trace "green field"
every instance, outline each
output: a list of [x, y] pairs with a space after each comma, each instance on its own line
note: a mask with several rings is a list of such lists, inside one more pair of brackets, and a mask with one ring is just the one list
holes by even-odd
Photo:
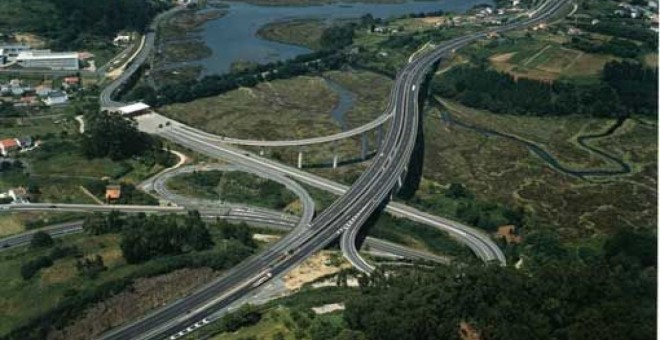
[[267, 139], [290, 139], [310, 137], [339, 132], [339, 128], [329, 115], [337, 100], [337, 96], [319, 77], [298, 77], [291, 79], [262, 83], [253, 88], [241, 88], [218, 96], [199, 99], [189, 103], [175, 104], [161, 108], [162, 113], [172, 118], [213, 133], [223, 136], [242, 138]]

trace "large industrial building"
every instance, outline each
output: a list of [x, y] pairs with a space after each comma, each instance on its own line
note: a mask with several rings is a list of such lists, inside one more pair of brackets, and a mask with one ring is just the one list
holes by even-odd
[[77, 52], [52, 52], [49, 50], [32, 50], [20, 52], [16, 58], [16, 64], [26, 68], [38, 68], [54, 70], [60, 70], [75, 71], [79, 70], [79, 60]]
[[14, 45], [0, 45], [0, 64], [8, 63], [15, 61], [20, 52], [31, 50], [29, 46], [20, 44], [16, 44]]

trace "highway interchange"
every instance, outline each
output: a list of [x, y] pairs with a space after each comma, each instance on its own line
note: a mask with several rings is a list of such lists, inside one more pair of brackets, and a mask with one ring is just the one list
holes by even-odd
[[[367, 170], [349, 188], [333, 182], [232, 147], [224, 140], [172, 121], [163, 128], [158, 127], [166, 118], [155, 115], [139, 118], [139, 127], [145, 131], [151, 132], [203, 154], [224, 159], [253, 172], [273, 176], [288, 177], [342, 196], [310, 222], [297, 224], [289, 233], [265, 251], [249, 258], [189, 296], [154, 311], [140, 319], [104, 334], [102, 339], [138, 339], [171, 337], [201, 322], [214, 313], [251, 294], [267, 281], [285, 273], [339, 237], [344, 256], [359, 270], [370, 274], [375, 268], [359, 255], [355, 243], [360, 228], [374, 211], [401, 186], [415, 142], [420, 116], [418, 98], [420, 87], [427, 71], [442, 57], [492, 32], [500, 32], [536, 24], [555, 16], [570, 0], [548, 0], [528, 20], [443, 42], [430, 52], [413, 60], [397, 74], [387, 110], [381, 116], [391, 124], [382, 143]], [[385, 211], [442, 229], [472, 249], [478, 257], [487, 262], [506, 263], [504, 255], [487, 234], [461, 224], [421, 212], [399, 203], [389, 202]], [[112, 100], [112, 95], [137, 69], [146, 59], [153, 48], [155, 33], [149, 32], [145, 37], [145, 45], [123, 75], [106, 88], [101, 95], [102, 108], [116, 107], [122, 104]], [[41, 209], [62, 209], [49, 204]], [[182, 209], [177, 207], [159, 207], [163, 209]]]
[[[559, 12], [568, 1], [560, 0], [544, 5], [537, 15], [525, 21], [487, 31], [466, 36], [443, 43], [431, 52], [414, 60], [398, 73], [388, 109], [392, 113], [391, 124], [384, 141], [369, 167], [355, 183], [344, 191], [341, 197], [314, 219], [308, 227], [295, 229], [265, 252], [246, 260], [215, 281], [186, 298], [159, 309], [141, 319], [105, 334], [104, 339], [151, 338], [160, 338], [174, 335], [199, 322], [214, 312], [251, 293], [267, 280], [286, 272], [343, 234], [341, 242], [345, 255], [358, 269], [369, 273], [374, 268], [358, 255], [354, 242], [359, 228], [384, 200], [388, 198], [401, 182], [414, 145], [418, 124], [418, 92], [425, 73], [440, 57], [471, 42], [484, 37], [490, 32], [499, 32], [535, 24], [547, 19]], [[329, 181], [299, 174], [293, 169], [246, 152], [208, 141], [208, 136], [201, 136], [177, 123], [163, 129], [148, 118], [140, 124], [152, 132], [204, 154], [226, 159], [233, 163], [267, 172], [278, 172], [335, 192], [341, 191]], [[442, 224], [454, 236], [460, 239], [473, 249], [480, 258], [506, 263], [502, 253], [487, 235], [453, 222], [435, 218], [435, 222]], [[417, 215], [405, 207], [390, 204], [389, 210], [402, 215]], [[421, 214], [418, 219], [430, 219]]]

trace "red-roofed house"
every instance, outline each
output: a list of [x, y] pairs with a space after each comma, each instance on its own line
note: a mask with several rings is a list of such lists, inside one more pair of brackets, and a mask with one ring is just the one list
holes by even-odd
[[80, 84], [80, 78], [78, 77], [66, 77], [63, 79], [62, 86], [66, 89], [68, 89], [72, 87], [77, 86]]
[[0, 152], [3, 156], [7, 156], [8, 153], [15, 150], [19, 149], [20, 146], [18, 141], [19, 140], [11, 138], [13, 139], [8, 139], [0, 140]]

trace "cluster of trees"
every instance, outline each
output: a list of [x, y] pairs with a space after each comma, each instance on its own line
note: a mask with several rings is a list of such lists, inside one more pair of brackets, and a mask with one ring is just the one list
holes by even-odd
[[138, 130], [136, 126], [135, 122], [125, 119], [119, 115], [106, 112], [92, 115], [86, 115], [86, 128], [85, 133], [81, 139], [81, 150], [88, 159], [108, 157], [115, 161], [128, 159], [133, 157], [140, 156], [145, 163], [152, 164], [159, 164], [168, 165], [172, 160], [173, 156], [168, 152], [162, 150], [162, 143], [158, 140], [145, 133]]
[[610, 87], [614, 88], [622, 105], [628, 114], [643, 114], [651, 116], [656, 116], [658, 111], [658, 68], [653, 69], [645, 67], [639, 63], [627, 61], [613, 61], [605, 65], [603, 72], [603, 79]]
[[33, 236], [30, 242], [30, 247], [33, 248], [43, 248], [52, 246], [54, 243], [54, 241], [51, 236], [47, 233], [43, 231], [37, 231]]
[[323, 49], [328, 50], [337, 50], [352, 44], [354, 35], [355, 24], [348, 23], [350, 24], [338, 25], [334, 25], [328, 28], [323, 31], [320, 39], [320, 43]]
[[95, 37], [111, 37], [121, 30], [145, 31], [156, 14], [170, 6], [169, 1], [147, 0], [96, 0], [92, 1], [82, 0], [7, 0], [13, 2], [13, 10], [21, 16], [8, 22], [9, 27], [0, 27], [8, 30], [25, 31], [33, 32], [50, 40], [50, 47], [57, 49], [78, 49]]
[[270, 81], [278, 79], [286, 79], [305, 74], [317, 73], [340, 68], [347, 60], [347, 55], [331, 50], [321, 51], [299, 56], [294, 59], [249, 67], [244, 70], [227, 74], [206, 76], [198, 81], [189, 81], [178, 83], [168, 84], [156, 90], [147, 86], [136, 87], [127, 97], [128, 100], [142, 100], [153, 106], [159, 106], [177, 102], [187, 102], [200, 98], [218, 95], [222, 93], [242, 87], [253, 87], [263, 81]]
[[[95, 235], [110, 233], [121, 233], [120, 247], [123, 255], [128, 263], [141, 263], [153, 258], [171, 255], [179, 255], [209, 249], [214, 245], [208, 226], [197, 211], [190, 211], [186, 216], [168, 215], [162, 215], [146, 216], [145, 214], [127, 215], [115, 211], [108, 214], [95, 214], [87, 217], [83, 224], [85, 232]], [[208, 262], [210, 260], [195, 254], [193, 266], [204, 265], [216, 268], [223, 268], [229, 263], [233, 263], [251, 253], [257, 246], [247, 225], [243, 224], [234, 224], [218, 220], [212, 226], [221, 239], [237, 243], [231, 257], [215, 256], [215, 260]]]
[[97, 214], [87, 217], [83, 225], [83, 229], [90, 234], [97, 235], [108, 233], [121, 233], [120, 247], [123, 255], [128, 263], [140, 263], [158, 256], [182, 254], [193, 250], [198, 251], [207, 249], [213, 246], [213, 241], [205, 223], [201, 219], [199, 212], [191, 211], [187, 216], [182, 218], [176, 215], [158, 216], [148, 216], [141, 214], [134, 216], [125, 216], [115, 211], [106, 215]]
[[[460, 183], [451, 183], [447, 189], [440, 195], [435, 195], [434, 197], [421, 200], [417, 198], [413, 198], [414, 203], [422, 206], [431, 211], [441, 211], [445, 210], [450, 206], [457, 206], [453, 213], [454, 217], [462, 222], [491, 232], [496, 231], [499, 226], [508, 225], [523, 226], [525, 218], [525, 211], [520, 207], [512, 207], [476, 199], [472, 192], [464, 185]], [[450, 204], [447, 203], [447, 199], [454, 201]]]
[[[612, 61], [604, 66], [603, 81], [593, 84], [577, 84], [560, 81], [546, 82], [523, 78], [516, 78], [512, 75], [483, 67], [463, 66], [455, 67], [433, 82], [432, 87], [433, 91], [443, 97], [455, 99], [468, 106], [486, 109], [496, 113], [540, 115], [554, 115], [585, 114], [608, 117], [620, 117], [635, 113], [640, 114], [655, 114], [657, 98], [657, 70], [648, 69], [637, 63]], [[642, 93], [636, 94], [639, 86], [643, 86]], [[636, 76], [643, 77], [636, 80]]]
[[581, 50], [590, 53], [594, 53], [609, 54], [625, 58], [636, 58], [643, 50], [635, 43], [631, 41], [618, 38], [614, 38], [608, 41], [602, 42], [595, 41], [586, 37], [580, 37], [576, 36], [571, 39], [570, 43], [565, 44], [569, 47]]
[[167, 255], [178, 255], [192, 250], [199, 251], [207, 249], [214, 245], [206, 225], [197, 212], [190, 212], [188, 216], [182, 220], [172, 215], [159, 217], [155, 216], [132, 218], [125, 219], [128, 225], [122, 229], [120, 246], [123, 256], [129, 264], [140, 263], [156, 257]]
[[[40, 256], [23, 264], [20, 269], [21, 275], [24, 280], [28, 280], [35, 276], [40, 270], [52, 266], [56, 260], [68, 257], [79, 257], [82, 253], [78, 248], [74, 246], [68, 247], [54, 247], [49, 254], [45, 256]], [[40, 236], [42, 241], [38, 241], [39, 244], [48, 243], [44, 237]], [[49, 243], [52, 245], [52, 238]], [[51, 237], [46, 234], [49, 238]]]
[[625, 231], [612, 237], [607, 243], [604, 250], [576, 251], [555, 243], [550, 249], [546, 243], [529, 242], [526, 246], [547, 257], [542, 266], [535, 262], [535, 255], [526, 259], [522, 269], [494, 266], [450, 267], [435, 271], [413, 269], [386, 276], [379, 272], [367, 280], [360, 295], [347, 301], [344, 319], [351, 329], [362, 332], [370, 339], [418, 340], [423, 339], [461, 339], [459, 324], [467, 324], [485, 339], [651, 339], [655, 333], [655, 292], [656, 286], [655, 265], [655, 236], [649, 233]]
[[24, 167], [23, 163], [19, 160], [4, 160], [0, 161], [0, 172], [5, 172], [13, 170], [23, 171]]
[[230, 313], [224, 316], [219, 320], [217, 325], [214, 325], [215, 331], [219, 333], [222, 332], [234, 332], [241, 328], [249, 326], [256, 324], [261, 320], [262, 316], [261, 312], [255, 308], [250, 305], [246, 305], [235, 311], [237, 312]]

